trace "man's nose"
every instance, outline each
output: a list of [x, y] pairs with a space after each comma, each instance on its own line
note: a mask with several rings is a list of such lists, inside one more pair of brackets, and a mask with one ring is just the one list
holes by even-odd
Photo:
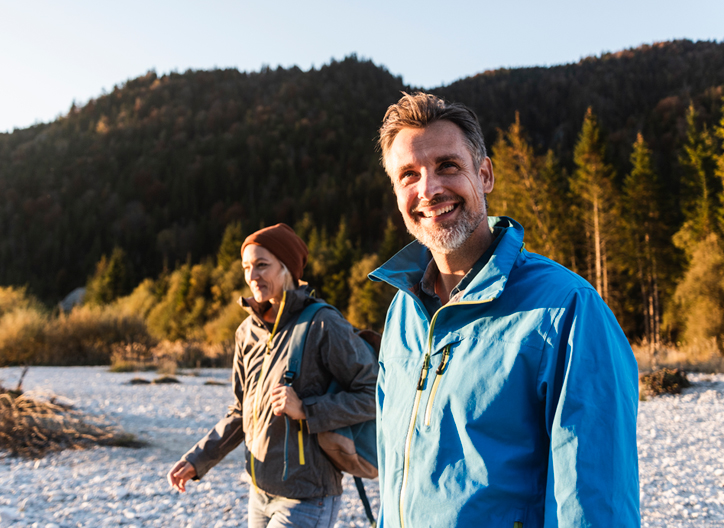
[[433, 170], [424, 168], [421, 171], [417, 186], [418, 198], [426, 200], [429, 200], [443, 192], [442, 178]]

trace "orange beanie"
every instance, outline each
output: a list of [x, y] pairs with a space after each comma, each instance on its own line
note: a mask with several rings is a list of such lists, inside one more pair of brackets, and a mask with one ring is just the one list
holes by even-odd
[[262, 229], [248, 236], [243, 243], [241, 247], [241, 252], [242, 256], [246, 246], [253, 244], [261, 246], [273, 253], [288, 269], [297, 285], [301, 277], [303, 270], [307, 263], [308, 249], [306, 245], [300, 237], [287, 225], [282, 222], [273, 226]]

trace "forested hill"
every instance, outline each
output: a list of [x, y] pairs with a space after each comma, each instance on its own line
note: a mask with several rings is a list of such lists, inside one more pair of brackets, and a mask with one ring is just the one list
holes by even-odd
[[[130, 258], [135, 281], [158, 274], [164, 266], [215, 255], [227, 224], [241, 220], [244, 232], [282, 221], [295, 226], [308, 213], [307, 224], [334, 234], [343, 216], [352, 242], [359, 254], [377, 251], [389, 216], [401, 226], [387, 179], [380, 167], [374, 145], [376, 131], [387, 106], [398, 99], [401, 90], [413, 90], [383, 68], [353, 56], [305, 73], [297, 68], [241, 73], [235, 70], [193, 71], [158, 76], [153, 72], [128, 82], [51, 122], [0, 136], [0, 284], [26, 284], [45, 300], [54, 301], [85, 282], [100, 257], [120, 245]], [[489, 146], [514, 121], [516, 110], [537, 154], [551, 148], [568, 174], [573, 173], [573, 148], [589, 105], [597, 115], [619, 184], [630, 169], [629, 158], [637, 132], [642, 131], [653, 151], [654, 166], [671, 190], [679, 189], [677, 157], [686, 134], [685, 114], [692, 99], [701, 122], [715, 124], [721, 108], [721, 86], [724, 82], [724, 44], [675, 41], [582, 60], [576, 64], [546, 68], [525, 68], [487, 72], [432, 91], [450, 99], [471, 105], [479, 115]], [[668, 230], [675, 233], [683, 218], [676, 206]]]
[[381, 235], [394, 203], [374, 150], [375, 130], [383, 113], [404, 87], [400, 79], [369, 62], [349, 58], [306, 73], [297, 68], [244, 73], [235, 70], [191, 71], [158, 77], [154, 72], [130, 81], [52, 123], [0, 136], [0, 284], [27, 284], [45, 299], [58, 298], [84, 282], [101, 256], [120, 245], [131, 258], [136, 279], [157, 274], [163, 266], [216, 254], [226, 224], [240, 220], [246, 232], [281, 221], [293, 224], [309, 211], [315, 223], [335, 230], [343, 213], [356, 241], [371, 247]]
[[684, 115], [691, 99], [695, 102], [702, 121], [711, 122], [719, 115], [724, 77], [724, 43], [680, 41], [660, 43], [584, 59], [578, 63], [544, 68], [505, 69], [485, 72], [434, 91], [450, 100], [465, 102], [477, 112], [487, 137], [491, 139], [497, 129], [505, 129], [513, 122], [517, 111], [533, 145], [544, 150], [552, 148], [567, 167], [572, 165], [573, 147], [579, 133], [586, 109], [590, 106], [598, 117], [604, 132], [611, 160], [621, 176], [627, 172], [631, 147], [639, 131], [643, 132], [650, 146], [657, 155], [657, 168], [664, 179], [670, 178], [685, 131]]

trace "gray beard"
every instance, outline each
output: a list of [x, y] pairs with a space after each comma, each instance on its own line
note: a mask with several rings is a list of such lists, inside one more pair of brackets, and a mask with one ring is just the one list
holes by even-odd
[[472, 212], [467, 208], [465, 202], [460, 205], [461, 211], [461, 215], [459, 220], [453, 225], [443, 225], [424, 228], [419, 223], [405, 216], [404, 219], [408, 232], [416, 238], [419, 242], [427, 247], [433, 252], [441, 254], [449, 254], [457, 250], [463, 245], [482, 222], [485, 216], [484, 211]]

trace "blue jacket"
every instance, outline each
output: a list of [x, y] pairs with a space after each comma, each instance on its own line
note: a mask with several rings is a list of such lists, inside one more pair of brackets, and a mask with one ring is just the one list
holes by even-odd
[[370, 275], [373, 280], [385, 281], [399, 289], [388, 311], [381, 351], [377, 395], [378, 445], [381, 503], [379, 524], [381, 528], [467, 527], [506, 528], [570, 527], [640, 527], [636, 424], [638, 397], [637, 366], [630, 347], [613, 314], [588, 282], [551, 260], [524, 250], [522, 226], [510, 219], [490, 217], [489, 225], [503, 229], [493, 256], [463, 292], [462, 298], [443, 307], [431, 317], [412, 290], [420, 281], [431, 256], [426, 248], [415, 241]]

